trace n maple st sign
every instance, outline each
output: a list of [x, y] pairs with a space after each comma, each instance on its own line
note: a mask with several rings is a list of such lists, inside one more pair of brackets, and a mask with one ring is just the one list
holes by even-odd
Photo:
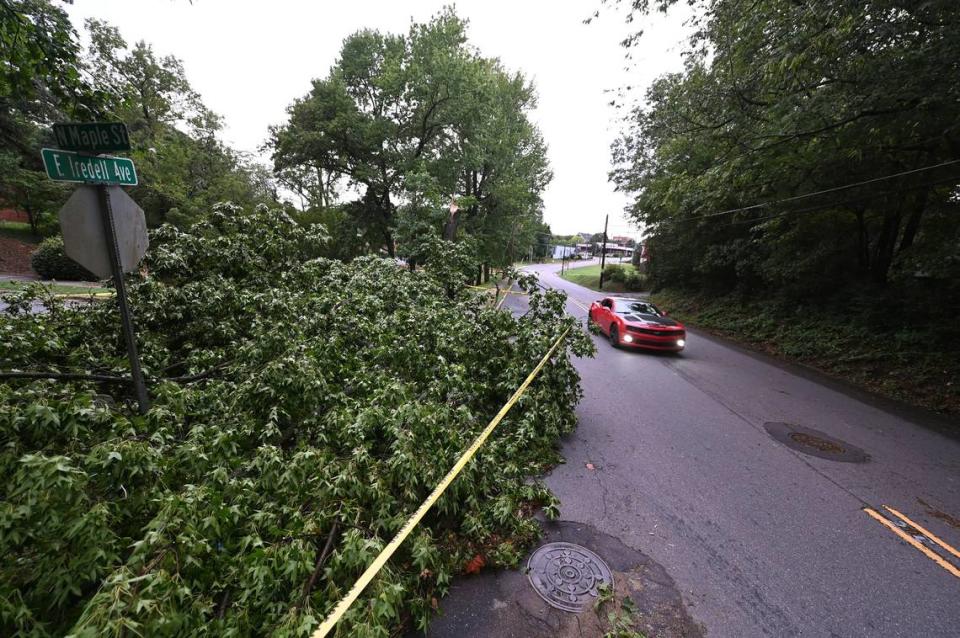
[[123, 122], [97, 122], [95, 123], [60, 123], [52, 125], [57, 144], [61, 149], [76, 151], [81, 151], [96, 154], [117, 151], [127, 151], [131, 149], [127, 128]]

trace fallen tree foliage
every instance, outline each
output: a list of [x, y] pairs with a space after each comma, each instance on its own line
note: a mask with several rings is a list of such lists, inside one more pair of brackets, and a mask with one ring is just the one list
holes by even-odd
[[[187, 233], [166, 226], [155, 232], [145, 271], [129, 282], [145, 373], [152, 380], [153, 407], [145, 416], [136, 415], [128, 385], [109, 378], [128, 374], [118, 316], [112, 300], [68, 310], [50, 299], [46, 314], [29, 314], [31, 289], [6, 296], [10, 307], [0, 315], [0, 360], [5, 370], [67, 375], [56, 379], [0, 378], [0, 479], [5, 488], [0, 508], [0, 632], [4, 635], [305, 635], [321, 620], [568, 325], [561, 294], [530, 289], [530, 311], [521, 318], [492, 308], [487, 297], [467, 289], [458, 265], [463, 246], [437, 242], [429, 267], [413, 274], [392, 261], [369, 257], [346, 263], [322, 258], [326, 239], [320, 230], [300, 227], [279, 211], [245, 212], [224, 204]], [[487, 443], [339, 625], [341, 636], [389, 636], [410, 621], [423, 628], [451, 578], [477, 562], [514, 566], [540, 530], [530, 514], [539, 506], [554, 514], [556, 499], [533, 477], [558, 460], [555, 441], [574, 427], [580, 380], [568, 357], [593, 351], [587, 335], [575, 331]]]

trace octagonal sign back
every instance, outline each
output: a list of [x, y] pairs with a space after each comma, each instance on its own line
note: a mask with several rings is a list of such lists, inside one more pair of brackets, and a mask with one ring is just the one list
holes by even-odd
[[[79, 186], [59, 212], [60, 223], [63, 236], [65, 254], [100, 278], [107, 278], [112, 275], [107, 245], [101, 214], [101, 204], [97, 186]], [[131, 272], [136, 270], [148, 247], [148, 239], [144, 211], [119, 187], [111, 185], [108, 189], [123, 272]]]

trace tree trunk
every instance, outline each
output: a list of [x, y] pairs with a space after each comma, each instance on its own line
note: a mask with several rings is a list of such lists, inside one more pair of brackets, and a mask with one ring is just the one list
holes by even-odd
[[387, 246], [388, 255], [392, 259], [396, 259], [396, 252], [391, 230], [392, 214], [393, 208], [390, 199], [390, 193], [387, 189], [380, 201], [380, 210], [382, 218], [383, 229], [383, 233]]
[[872, 278], [876, 284], [886, 285], [889, 271], [893, 257], [900, 225], [900, 211], [899, 210], [887, 212], [884, 218], [882, 228], [877, 243], [873, 267]]
[[444, 227], [443, 235], [443, 239], [447, 241], [453, 241], [455, 240], [459, 219], [459, 211], [455, 212], [451, 211]]
[[869, 234], [865, 222], [864, 215], [864, 211], [861, 207], [860, 209], [853, 210], [857, 220], [858, 228], [858, 234], [857, 261], [862, 274], [869, 272], [870, 261], [869, 248]]
[[926, 206], [929, 192], [929, 188], [925, 188], [917, 194], [904, 230], [903, 236], [897, 250], [897, 254], [909, 249], [912, 245], [921, 224], [922, 219]]
[[391, 259], [395, 259], [396, 255], [395, 248], [391, 232], [388, 226], [385, 225], [383, 229], [383, 234], [388, 254]]
[[328, 199], [325, 187], [323, 172], [322, 168], [318, 165], [314, 166], [318, 183], [321, 207], [326, 208], [328, 207]]
[[484, 270], [484, 283], [489, 282], [490, 278], [490, 267], [489, 263], [485, 263], [483, 266]]
[[36, 215], [30, 202], [29, 192], [28, 192], [24, 202], [24, 210], [28, 216], [28, 220], [31, 230], [31, 234], [36, 238], [38, 235]]

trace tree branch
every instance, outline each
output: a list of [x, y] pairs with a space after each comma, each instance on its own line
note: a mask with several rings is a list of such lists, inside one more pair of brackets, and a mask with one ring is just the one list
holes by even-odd
[[308, 598], [315, 584], [321, 569], [330, 553], [332, 549], [333, 543], [338, 530], [339, 521], [335, 520], [329, 533], [324, 547], [317, 559], [315, 564], [315, 568], [308, 582], [305, 584], [301, 602], [298, 608], [303, 606]]

